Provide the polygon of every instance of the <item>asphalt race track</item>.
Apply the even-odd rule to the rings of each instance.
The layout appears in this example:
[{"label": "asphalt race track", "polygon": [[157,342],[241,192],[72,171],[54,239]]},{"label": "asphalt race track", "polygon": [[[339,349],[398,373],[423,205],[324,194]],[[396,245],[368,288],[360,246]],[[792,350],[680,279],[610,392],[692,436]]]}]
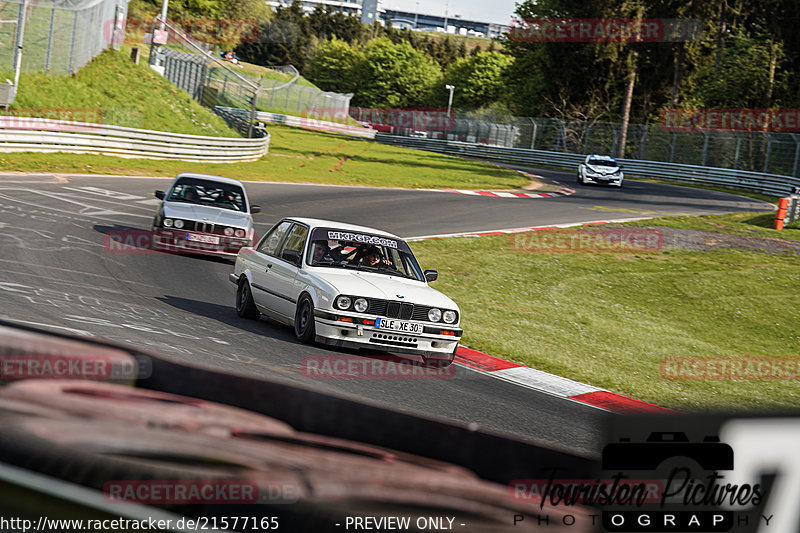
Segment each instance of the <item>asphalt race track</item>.
[{"label": "asphalt race track", "polygon": [[[95,335],[148,348],[176,358],[241,373],[282,378],[316,388],[385,403],[401,409],[478,425],[487,429],[555,443],[574,450],[595,452],[600,418],[613,415],[590,406],[558,398],[460,367],[451,379],[308,379],[300,371],[302,357],[338,353],[297,343],[291,330],[263,318],[258,323],[238,318],[233,308],[235,288],[227,279],[233,265],[220,259],[149,252],[109,253],[103,241],[108,230],[149,229],[158,202],[151,196],[154,189],[166,189],[171,179],[0,175],[0,318],[53,330]],[[624,189],[575,186],[573,173],[538,170],[539,174],[578,188],[572,197],[535,199],[505,199],[426,191],[293,184],[247,183],[251,202],[262,205],[263,212],[255,217],[259,235],[285,215],[320,217],[377,227],[405,237],[680,214],[706,214],[745,210],[762,211],[772,208],[760,202],[722,193],[626,180]]]}]

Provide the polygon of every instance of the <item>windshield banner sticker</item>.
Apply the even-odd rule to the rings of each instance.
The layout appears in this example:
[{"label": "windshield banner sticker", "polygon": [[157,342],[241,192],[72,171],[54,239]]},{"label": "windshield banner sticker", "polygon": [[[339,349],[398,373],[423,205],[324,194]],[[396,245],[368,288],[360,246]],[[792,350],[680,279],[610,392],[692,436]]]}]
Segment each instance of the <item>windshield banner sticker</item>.
[{"label": "windshield banner sticker", "polygon": [[368,235],[335,231],[328,231],[328,240],[335,240],[350,241],[354,242],[385,246],[396,249],[398,248],[397,241],[380,237]]}]

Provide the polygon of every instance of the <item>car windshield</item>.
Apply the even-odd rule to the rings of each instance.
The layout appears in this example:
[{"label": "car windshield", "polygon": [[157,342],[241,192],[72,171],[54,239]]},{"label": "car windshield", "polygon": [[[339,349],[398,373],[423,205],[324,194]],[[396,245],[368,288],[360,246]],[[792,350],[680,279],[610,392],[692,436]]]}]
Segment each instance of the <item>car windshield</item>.
[{"label": "car windshield", "polygon": [[588,164],[595,166],[602,167],[608,167],[615,168],[619,166],[616,161],[611,160],[593,159],[589,159]]},{"label": "car windshield", "polygon": [[182,202],[203,205],[243,212],[247,211],[242,188],[237,185],[195,178],[181,178],[175,183],[166,200],[174,202]]},{"label": "car windshield", "polygon": [[386,275],[404,277],[420,281],[424,280],[422,270],[406,242],[397,239],[329,228],[317,228],[312,234],[306,261],[308,265],[335,268],[345,268],[373,272]]}]

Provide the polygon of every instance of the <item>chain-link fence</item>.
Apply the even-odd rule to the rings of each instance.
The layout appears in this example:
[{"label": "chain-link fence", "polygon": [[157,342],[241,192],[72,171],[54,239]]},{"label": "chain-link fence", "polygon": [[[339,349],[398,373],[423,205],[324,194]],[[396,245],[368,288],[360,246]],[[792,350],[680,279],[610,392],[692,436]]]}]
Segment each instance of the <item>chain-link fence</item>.
[{"label": "chain-link fence", "polygon": [[[6,0],[0,4],[0,70],[8,72],[16,68],[16,50],[20,43],[23,47],[21,66],[23,72],[43,71],[57,74],[74,73],[110,45],[118,48],[124,34],[128,0]],[[22,43],[17,42],[22,33]]]},{"label": "chain-link fence", "polygon": [[758,131],[671,131],[659,124],[629,124],[623,154],[621,150],[622,137],[620,124],[546,118],[479,116],[472,114],[453,113],[451,117],[442,120],[442,111],[410,111],[420,116],[406,117],[407,113],[354,109],[350,112],[353,118],[391,134],[436,139],[445,139],[518,148],[525,148],[577,154],[608,154],[624,158],[743,170],[783,175],[798,176],[800,171],[800,134]]},{"label": "chain-link fence", "polygon": [[[158,32],[158,45],[151,50],[150,63],[158,70],[163,69],[163,74],[175,85],[185,90],[204,105],[213,108],[217,106],[252,110],[254,105],[256,110],[268,112],[344,122],[348,120],[350,98],[354,95],[322,91],[318,88],[303,85],[298,71],[292,66],[274,66],[247,70],[234,61],[225,58],[225,53],[212,52],[213,47],[208,43],[194,38],[176,23],[165,21],[163,32]],[[156,22],[154,27],[158,28],[161,22]]]},{"label": "chain-link fence", "polygon": [[[281,67],[269,67],[264,76],[245,75],[251,83],[260,84],[256,107],[261,111],[305,117],[310,116],[321,119],[342,122],[348,118],[350,98],[354,95],[323,91],[315,87],[298,84],[299,75],[292,65]],[[216,88],[220,101],[219,105],[228,105],[232,107],[241,107],[242,97],[247,91],[247,86],[225,69],[216,68],[209,70],[208,85]]]}]

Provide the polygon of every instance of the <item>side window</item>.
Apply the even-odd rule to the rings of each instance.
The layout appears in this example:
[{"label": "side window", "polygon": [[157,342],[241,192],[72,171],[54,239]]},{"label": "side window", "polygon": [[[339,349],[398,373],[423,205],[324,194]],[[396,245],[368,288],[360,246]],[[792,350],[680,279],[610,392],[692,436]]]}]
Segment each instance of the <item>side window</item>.
[{"label": "side window", "polygon": [[258,248],[258,252],[274,256],[276,255],[278,245],[292,224],[290,221],[284,221],[270,231],[265,237]]},{"label": "side window", "polygon": [[308,232],[308,228],[299,224],[295,224],[284,243],[281,253],[281,257],[284,251],[290,250],[294,251],[301,255],[302,251]]}]

